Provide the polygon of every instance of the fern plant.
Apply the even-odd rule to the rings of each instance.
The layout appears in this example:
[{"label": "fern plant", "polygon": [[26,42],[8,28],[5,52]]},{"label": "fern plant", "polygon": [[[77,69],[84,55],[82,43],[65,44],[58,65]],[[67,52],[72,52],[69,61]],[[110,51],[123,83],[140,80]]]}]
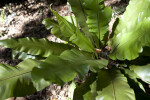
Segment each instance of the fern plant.
[{"label": "fern plant", "polygon": [[[0,99],[4,100],[9,97],[15,97],[27,95],[40,90],[53,83],[58,83],[56,84],[62,85],[67,82],[73,82],[71,86],[74,86],[73,95],[70,99],[77,100],[149,100],[150,98],[145,89],[143,83],[150,84],[150,60],[149,62],[150,56],[149,49],[150,43],[150,27],[149,29],[150,23],[150,0],[131,0],[124,14],[120,18],[116,20],[113,27],[112,34],[109,35],[108,28],[109,21],[111,20],[112,11],[110,7],[104,7],[104,0],[68,0],[69,3],[75,16],[69,16],[64,17],[60,16],[57,12],[51,9],[57,20],[46,18],[43,22],[47,29],[51,29],[51,33],[63,40],[68,42],[66,44],[62,43],[57,43],[51,42],[46,39],[27,38],[13,39],[0,40],[0,45],[9,48],[13,49],[13,57],[24,60],[15,67],[13,67],[8,65],[0,64]],[[82,84],[74,83],[74,78],[78,75],[81,79],[86,76],[86,80]],[[105,49],[106,45],[111,47],[111,51]]]}]

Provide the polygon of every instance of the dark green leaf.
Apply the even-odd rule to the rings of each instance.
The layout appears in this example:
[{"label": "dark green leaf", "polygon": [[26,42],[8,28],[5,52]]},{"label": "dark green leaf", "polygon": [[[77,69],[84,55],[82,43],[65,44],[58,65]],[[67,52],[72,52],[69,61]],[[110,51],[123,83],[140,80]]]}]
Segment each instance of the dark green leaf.
[{"label": "dark green leaf", "polygon": [[150,96],[149,95],[145,93],[145,90],[142,84],[139,82],[138,82],[137,78],[139,77],[132,71],[127,69],[123,69],[124,71],[124,73],[127,78],[129,84],[132,89],[133,87],[135,94],[136,100],[149,100],[150,98]]},{"label": "dark green leaf", "polygon": [[86,52],[82,52],[78,50],[74,49],[71,50],[67,50],[62,53],[60,57],[66,60],[68,60],[75,63],[78,62],[78,64],[87,65],[89,65],[91,69],[94,69],[91,71],[95,71],[96,73],[96,71],[105,67],[108,65],[108,60],[104,59],[100,59],[96,60],[93,56],[94,55],[88,54],[88,55],[84,53]]},{"label": "dark green leaf", "polygon": [[84,99],[85,100],[96,100],[96,96],[98,95],[96,90],[97,86],[96,81],[90,85],[91,91],[90,91],[83,95]]},{"label": "dark green leaf", "polygon": [[142,51],[141,55],[146,56],[150,56],[150,47],[146,46],[148,47],[144,47],[143,49],[143,53]]},{"label": "dark green leaf", "polygon": [[[79,86],[75,89],[75,91],[74,91],[74,99],[73,100],[87,100],[87,99],[84,99],[84,97],[83,97],[86,93],[88,93],[88,91],[90,91],[91,90],[90,85],[96,80],[96,74],[95,73],[91,73],[91,75],[86,78],[86,81],[81,86]],[[89,99],[89,100],[93,100],[93,99]],[[88,95],[89,96],[89,95]],[[90,97],[89,97],[90,98]]]},{"label": "dark green leaf", "polygon": [[51,84],[53,83],[49,81],[47,81],[43,78],[39,78],[38,80],[34,80],[31,76],[33,84],[36,89],[36,91],[40,91],[45,88]]},{"label": "dark green leaf", "polygon": [[8,65],[0,64],[0,91],[1,89],[0,94],[0,100],[4,100],[9,97],[25,96],[25,95],[33,93],[36,91],[35,87],[34,87],[32,82],[31,79],[30,73],[31,73],[33,67],[37,66],[38,64],[37,62],[30,59],[26,60],[17,65],[17,67],[13,67]]},{"label": "dark green leaf", "polygon": [[56,83],[63,84],[65,82],[66,82],[70,81],[74,79],[77,73],[78,73],[79,76],[82,77],[89,71],[89,67],[92,67],[96,69],[100,69],[108,65],[108,61],[104,59],[102,60],[95,60],[90,57],[87,57],[78,50],[74,49],[72,50],[67,50],[65,51],[59,56],[50,55],[44,62],[42,62],[38,68],[34,68],[32,74],[34,79],[44,78],[45,79],[49,81],[49,80],[53,82],[58,82]]},{"label": "dark green leaf", "polygon": [[55,82],[62,85],[63,84],[66,82],[68,82],[74,79],[77,73],[81,76],[83,76],[86,72],[87,74],[89,66],[81,65],[79,66],[78,64],[70,62],[59,57],[57,56],[51,55],[43,62],[42,62],[38,68],[34,68],[32,73],[33,79],[38,80],[38,79],[43,77],[44,78],[48,81]]},{"label": "dark green leaf", "polygon": [[81,28],[84,33],[90,35],[88,30],[89,30],[87,25],[86,22],[87,20],[83,5],[83,0],[70,0],[68,1],[71,6],[72,10],[76,17],[78,22],[79,23]]}]

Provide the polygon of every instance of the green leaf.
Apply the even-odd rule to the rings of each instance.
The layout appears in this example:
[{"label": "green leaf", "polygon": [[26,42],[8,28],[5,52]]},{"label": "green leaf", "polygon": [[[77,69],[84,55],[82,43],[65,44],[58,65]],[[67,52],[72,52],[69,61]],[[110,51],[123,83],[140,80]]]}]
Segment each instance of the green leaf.
[{"label": "green leaf", "polygon": [[[58,22],[53,19],[50,18],[47,18],[42,21],[42,24],[44,24],[47,29],[52,29],[54,27],[56,31],[56,32],[52,32],[54,34],[54,33],[60,32],[59,25],[58,25]],[[55,27],[56,27],[56,28]]]},{"label": "green leaf", "polygon": [[67,20],[67,21],[71,23],[75,26],[78,27],[77,21],[75,16],[62,16],[63,18]]},{"label": "green leaf", "polygon": [[96,96],[98,95],[96,90],[97,86],[96,80],[95,82],[90,85],[91,90],[85,94],[83,95],[84,99],[85,100],[96,100]]},{"label": "green leaf", "polygon": [[52,29],[51,32],[53,34],[59,37],[59,36],[62,37],[61,34],[60,28],[58,22],[53,19],[47,18],[43,20],[42,23],[42,25],[43,23],[48,30],[51,29]]},{"label": "green leaf", "polygon": [[96,100],[135,100],[135,95],[133,89],[131,89],[127,82],[127,79],[123,76],[125,75],[121,74],[120,70],[113,69],[109,70],[102,69],[104,70],[100,70],[98,74],[97,87],[98,93],[98,97],[97,95]]},{"label": "green leaf", "polygon": [[0,99],[3,100],[4,100],[9,97],[15,97],[28,95],[35,92],[36,90],[31,81],[31,77],[30,74],[32,70],[32,68],[38,65],[38,63],[36,61],[29,59],[27,60],[26,60],[18,64],[17,67],[13,67],[8,65],[0,64],[0,91],[1,89],[0,94]]},{"label": "green leaf", "polygon": [[110,7],[105,7],[104,2],[104,0],[82,0],[84,1],[84,5],[83,5],[85,9],[85,12],[87,16],[87,22],[90,33],[91,32],[97,35],[101,41],[102,42],[104,38],[104,37],[108,31],[108,26],[109,28],[108,24],[110,20],[112,15],[112,11]]},{"label": "green leaf", "polygon": [[64,84],[62,83],[70,81],[74,79],[77,73],[80,77],[82,77],[89,71],[89,67],[91,67],[95,68],[100,69],[104,67],[108,64],[108,61],[104,59],[105,60],[95,60],[90,57],[90,58],[86,56],[78,50],[74,49],[72,50],[67,50],[63,52],[60,56],[50,55],[45,61],[40,64],[38,68],[34,68],[32,74],[32,75],[35,80],[41,78],[43,78],[48,81],[55,82],[60,84]]},{"label": "green leaf", "polygon": [[66,19],[61,16],[55,11],[51,9],[51,10],[56,17],[59,25],[60,27],[61,32],[64,37],[71,37],[76,31],[76,29],[74,25],[66,20]]},{"label": "green leaf", "polygon": [[[85,94],[88,96],[89,96],[89,97],[86,98],[88,98],[89,98],[91,97],[88,95],[86,93],[89,93],[87,92],[91,90],[90,86],[96,79],[96,74],[95,73],[91,73],[91,75],[87,77],[84,83],[82,84],[81,85],[81,86],[76,87],[75,91],[74,92],[74,99],[72,100],[87,100],[89,99],[84,99],[87,96],[84,97]],[[89,100],[93,100],[94,99],[90,99]],[[91,93],[91,92],[90,91],[90,93]]]},{"label": "green leaf", "polygon": [[149,100],[150,98],[150,96],[149,95],[145,93],[145,90],[143,86],[140,82],[138,82],[137,78],[140,78],[134,73],[135,72],[127,69],[123,69],[124,73],[124,74],[127,78],[129,84],[132,89],[133,87],[135,94],[136,100]]},{"label": "green leaf", "polygon": [[114,31],[115,31],[117,26],[119,22],[119,18],[116,18],[116,19],[112,27],[112,32],[109,37],[109,39],[112,39],[114,37],[115,33]]},{"label": "green leaf", "polygon": [[138,87],[142,87],[141,88],[145,93],[145,90],[141,83],[139,82],[138,82],[137,78],[139,78],[134,72],[134,71],[127,69],[123,69],[125,73],[125,75],[131,79],[136,83],[140,86]]},{"label": "green leaf", "polygon": [[82,50],[90,52],[95,52],[94,49],[94,47],[92,43],[89,38],[87,38],[84,34],[83,36],[83,32],[82,34],[79,29],[71,23],[66,20],[66,19],[62,17],[55,11],[51,9],[51,10],[56,17],[60,27],[61,32],[64,37],[70,37],[69,41],[73,42],[75,44]]},{"label": "green leaf", "polygon": [[77,73],[81,76],[82,76],[88,72],[88,68],[90,67],[84,65],[80,65],[80,66],[75,63],[72,63],[57,56],[51,55],[45,60],[45,61],[40,64],[38,68],[34,68],[32,73],[33,79],[37,80],[38,79],[43,77],[44,78],[48,81],[55,82],[62,85],[63,84],[66,82],[68,82],[74,79]]},{"label": "green leaf", "polygon": [[58,23],[58,22],[53,19],[47,18],[48,19],[44,19],[42,22],[45,26],[47,29],[51,29],[51,33],[55,35],[57,37],[63,40],[68,41],[69,41],[69,38],[68,37],[64,37],[62,33],[61,32],[60,27]]},{"label": "green leaf", "polygon": [[[12,39],[0,40],[0,45],[3,46],[8,47],[6,48],[11,48],[15,50],[20,52],[24,52],[28,54],[35,55],[39,55],[43,57],[47,57],[52,54],[56,54],[57,55],[61,54],[64,50],[70,49],[73,47],[71,46],[66,44],[60,43],[56,43],[46,40],[48,39],[44,39],[28,38],[24,38],[16,39],[10,38]],[[13,42],[13,46],[12,44]]]},{"label": "green leaf", "polygon": [[[64,37],[62,33],[64,33],[64,30],[61,31],[60,28],[62,26],[59,26],[59,23],[53,19],[47,18],[42,21],[42,22],[45,26],[47,29],[51,29],[51,33],[55,35],[57,37],[63,40],[68,41],[69,41],[69,37],[66,37],[64,34]],[[77,25],[77,23],[74,16],[63,16],[62,19],[64,18],[64,20],[66,20],[73,24],[74,23],[76,27]]]},{"label": "green leaf", "polygon": [[130,69],[134,71],[140,78],[140,79],[149,84],[150,84],[150,73],[149,75],[150,69],[150,64],[142,66],[138,66],[134,65],[130,66]]},{"label": "green leaf", "polygon": [[75,82],[72,82],[69,87],[68,92],[68,98],[67,96],[68,99],[66,100],[73,100],[74,91],[76,87],[76,86]]},{"label": "green leaf", "polygon": [[[125,12],[121,17],[118,25],[115,31],[115,34],[112,40],[112,49],[111,56],[110,54],[111,59],[117,59],[122,60],[126,59],[131,60],[137,58],[142,51],[144,46],[149,46],[150,44],[150,39],[149,41],[150,36],[149,32],[150,30],[149,25],[150,27],[150,10],[149,5],[150,7],[150,1],[148,0],[131,0],[128,7],[127,8]],[[135,16],[132,16],[133,15]]]},{"label": "green leaf", "polygon": [[[40,57],[28,54],[23,52],[19,52],[15,50],[14,51],[13,49],[12,54],[13,59],[18,59],[25,60],[30,58],[31,59],[40,59],[41,58],[42,60],[42,57]],[[44,58],[43,57],[43,59],[44,59]]]},{"label": "green leaf", "polygon": [[85,37],[85,35],[84,35],[79,32],[75,34],[70,37],[70,41],[72,41],[72,43],[76,44],[78,47],[85,51],[90,52],[94,52],[94,48],[91,41],[90,42],[89,38]]},{"label": "green leaf", "polygon": [[47,82],[44,78],[40,78],[37,80],[35,80],[31,77],[33,84],[36,89],[36,91],[40,91],[48,86],[52,84],[52,82],[48,81]]},{"label": "green leaf", "polygon": [[75,15],[80,26],[82,30],[85,34],[89,33],[89,31],[87,30],[89,30],[87,25],[86,22],[87,20],[83,5],[83,0],[70,0],[68,1],[71,6],[72,10]]},{"label": "green leaf", "polygon": [[100,59],[96,60],[93,56],[92,54],[88,54],[86,53],[85,55],[85,52],[82,52],[76,49],[71,49],[73,50],[67,50],[62,53],[60,57],[66,60],[68,60],[75,63],[78,62],[78,64],[87,65],[91,66],[90,67],[91,70],[92,68],[92,71],[96,72],[96,71],[105,67],[108,65],[108,60],[104,59]]}]

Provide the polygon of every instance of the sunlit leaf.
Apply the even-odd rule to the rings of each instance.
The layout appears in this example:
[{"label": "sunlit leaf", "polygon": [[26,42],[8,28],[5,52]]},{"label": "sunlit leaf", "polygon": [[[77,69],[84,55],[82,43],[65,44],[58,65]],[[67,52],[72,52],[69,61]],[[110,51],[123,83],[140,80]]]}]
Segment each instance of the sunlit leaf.
[{"label": "sunlit leaf", "polygon": [[[115,60],[116,59],[122,60],[126,59],[131,60],[137,58],[142,51],[144,46],[149,46],[150,44],[150,33],[149,35],[150,27],[149,29],[150,23],[150,10],[149,5],[150,7],[150,1],[148,0],[130,0],[130,2],[127,8],[126,9],[125,13],[122,15],[115,31],[115,34],[112,40],[112,52],[110,56],[111,58]],[[135,16],[132,16],[133,15]]]},{"label": "sunlit leaf", "polygon": [[[48,39],[42,39],[30,38],[26,37],[28,38],[12,39],[14,38],[4,40],[0,40],[0,45],[3,46],[7,47],[20,52],[24,52],[28,54],[35,55],[39,55],[43,57],[47,57],[52,54],[60,55],[58,54],[60,54],[65,50],[73,48],[72,46],[66,44],[60,43],[56,43],[46,40]],[[13,46],[12,44],[13,42]]]},{"label": "sunlit leaf", "polygon": [[134,71],[140,78],[140,79],[149,84],[150,84],[150,73],[149,75],[150,69],[150,64],[142,66],[138,66],[134,65],[130,66],[130,69]]},{"label": "sunlit leaf", "polygon": [[98,97],[97,95],[96,100],[135,100],[135,95],[133,89],[131,89],[127,82],[127,81],[126,77],[122,74],[121,73],[119,70],[113,69],[111,70],[100,70],[99,74],[98,72],[98,78],[97,85]]},{"label": "sunlit leaf", "polygon": [[94,52],[94,47],[92,43],[89,38],[86,37],[75,25],[69,22],[64,18],[60,16],[57,12],[51,9],[51,10],[56,17],[60,27],[61,32],[64,37],[70,37],[69,41],[73,42],[75,44],[81,49],[85,51],[92,52]]},{"label": "sunlit leaf", "polygon": [[88,27],[90,32],[96,34],[98,38],[99,37],[102,43],[103,40],[105,35],[108,35],[105,33],[107,33],[109,28],[107,27],[109,27],[108,24],[110,20],[112,15],[112,11],[110,7],[105,7],[104,2],[104,0],[82,0],[84,1],[83,5],[85,10],[86,16],[87,14],[87,21]]}]

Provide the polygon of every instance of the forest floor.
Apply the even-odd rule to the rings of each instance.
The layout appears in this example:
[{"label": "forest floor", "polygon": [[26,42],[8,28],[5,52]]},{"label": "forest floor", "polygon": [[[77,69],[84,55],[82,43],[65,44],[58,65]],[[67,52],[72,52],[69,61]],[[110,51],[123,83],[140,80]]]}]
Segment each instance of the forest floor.
[{"label": "forest floor", "polygon": [[[71,13],[70,11],[70,7],[67,5],[66,0],[23,0],[20,2],[15,2],[15,0],[11,3],[7,2],[2,4],[0,4],[0,13],[1,11],[0,20],[0,40],[9,38],[11,37],[16,38],[31,37],[42,38],[46,38],[51,41],[57,42],[61,42],[61,40],[50,34],[50,31],[46,29],[44,25],[42,25],[42,20],[46,18],[54,18],[53,14],[50,12],[49,7],[52,2],[53,4],[52,8],[56,10],[60,15],[65,16],[69,15]],[[69,84],[65,84],[64,86],[59,86],[55,84],[52,84],[44,89],[31,95],[30,95],[23,97],[15,97],[7,99],[8,100],[66,100],[68,95],[68,92]],[[21,60],[15,59],[17,60],[13,60],[11,54],[12,51],[9,49],[5,49],[7,48],[0,47],[0,63],[7,64],[14,66],[18,64]],[[105,5],[108,6],[112,6],[115,11],[113,12],[115,15],[119,15],[123,13],[125,10],[126,5],[127,7],[127,3],[122,3],[118,2],[121,0],[106,0]],[[110,31],[113,24],[115,18],[111,20],[110,27]],[[55,2],[57,1],[62,1],[60,2]]]}]

